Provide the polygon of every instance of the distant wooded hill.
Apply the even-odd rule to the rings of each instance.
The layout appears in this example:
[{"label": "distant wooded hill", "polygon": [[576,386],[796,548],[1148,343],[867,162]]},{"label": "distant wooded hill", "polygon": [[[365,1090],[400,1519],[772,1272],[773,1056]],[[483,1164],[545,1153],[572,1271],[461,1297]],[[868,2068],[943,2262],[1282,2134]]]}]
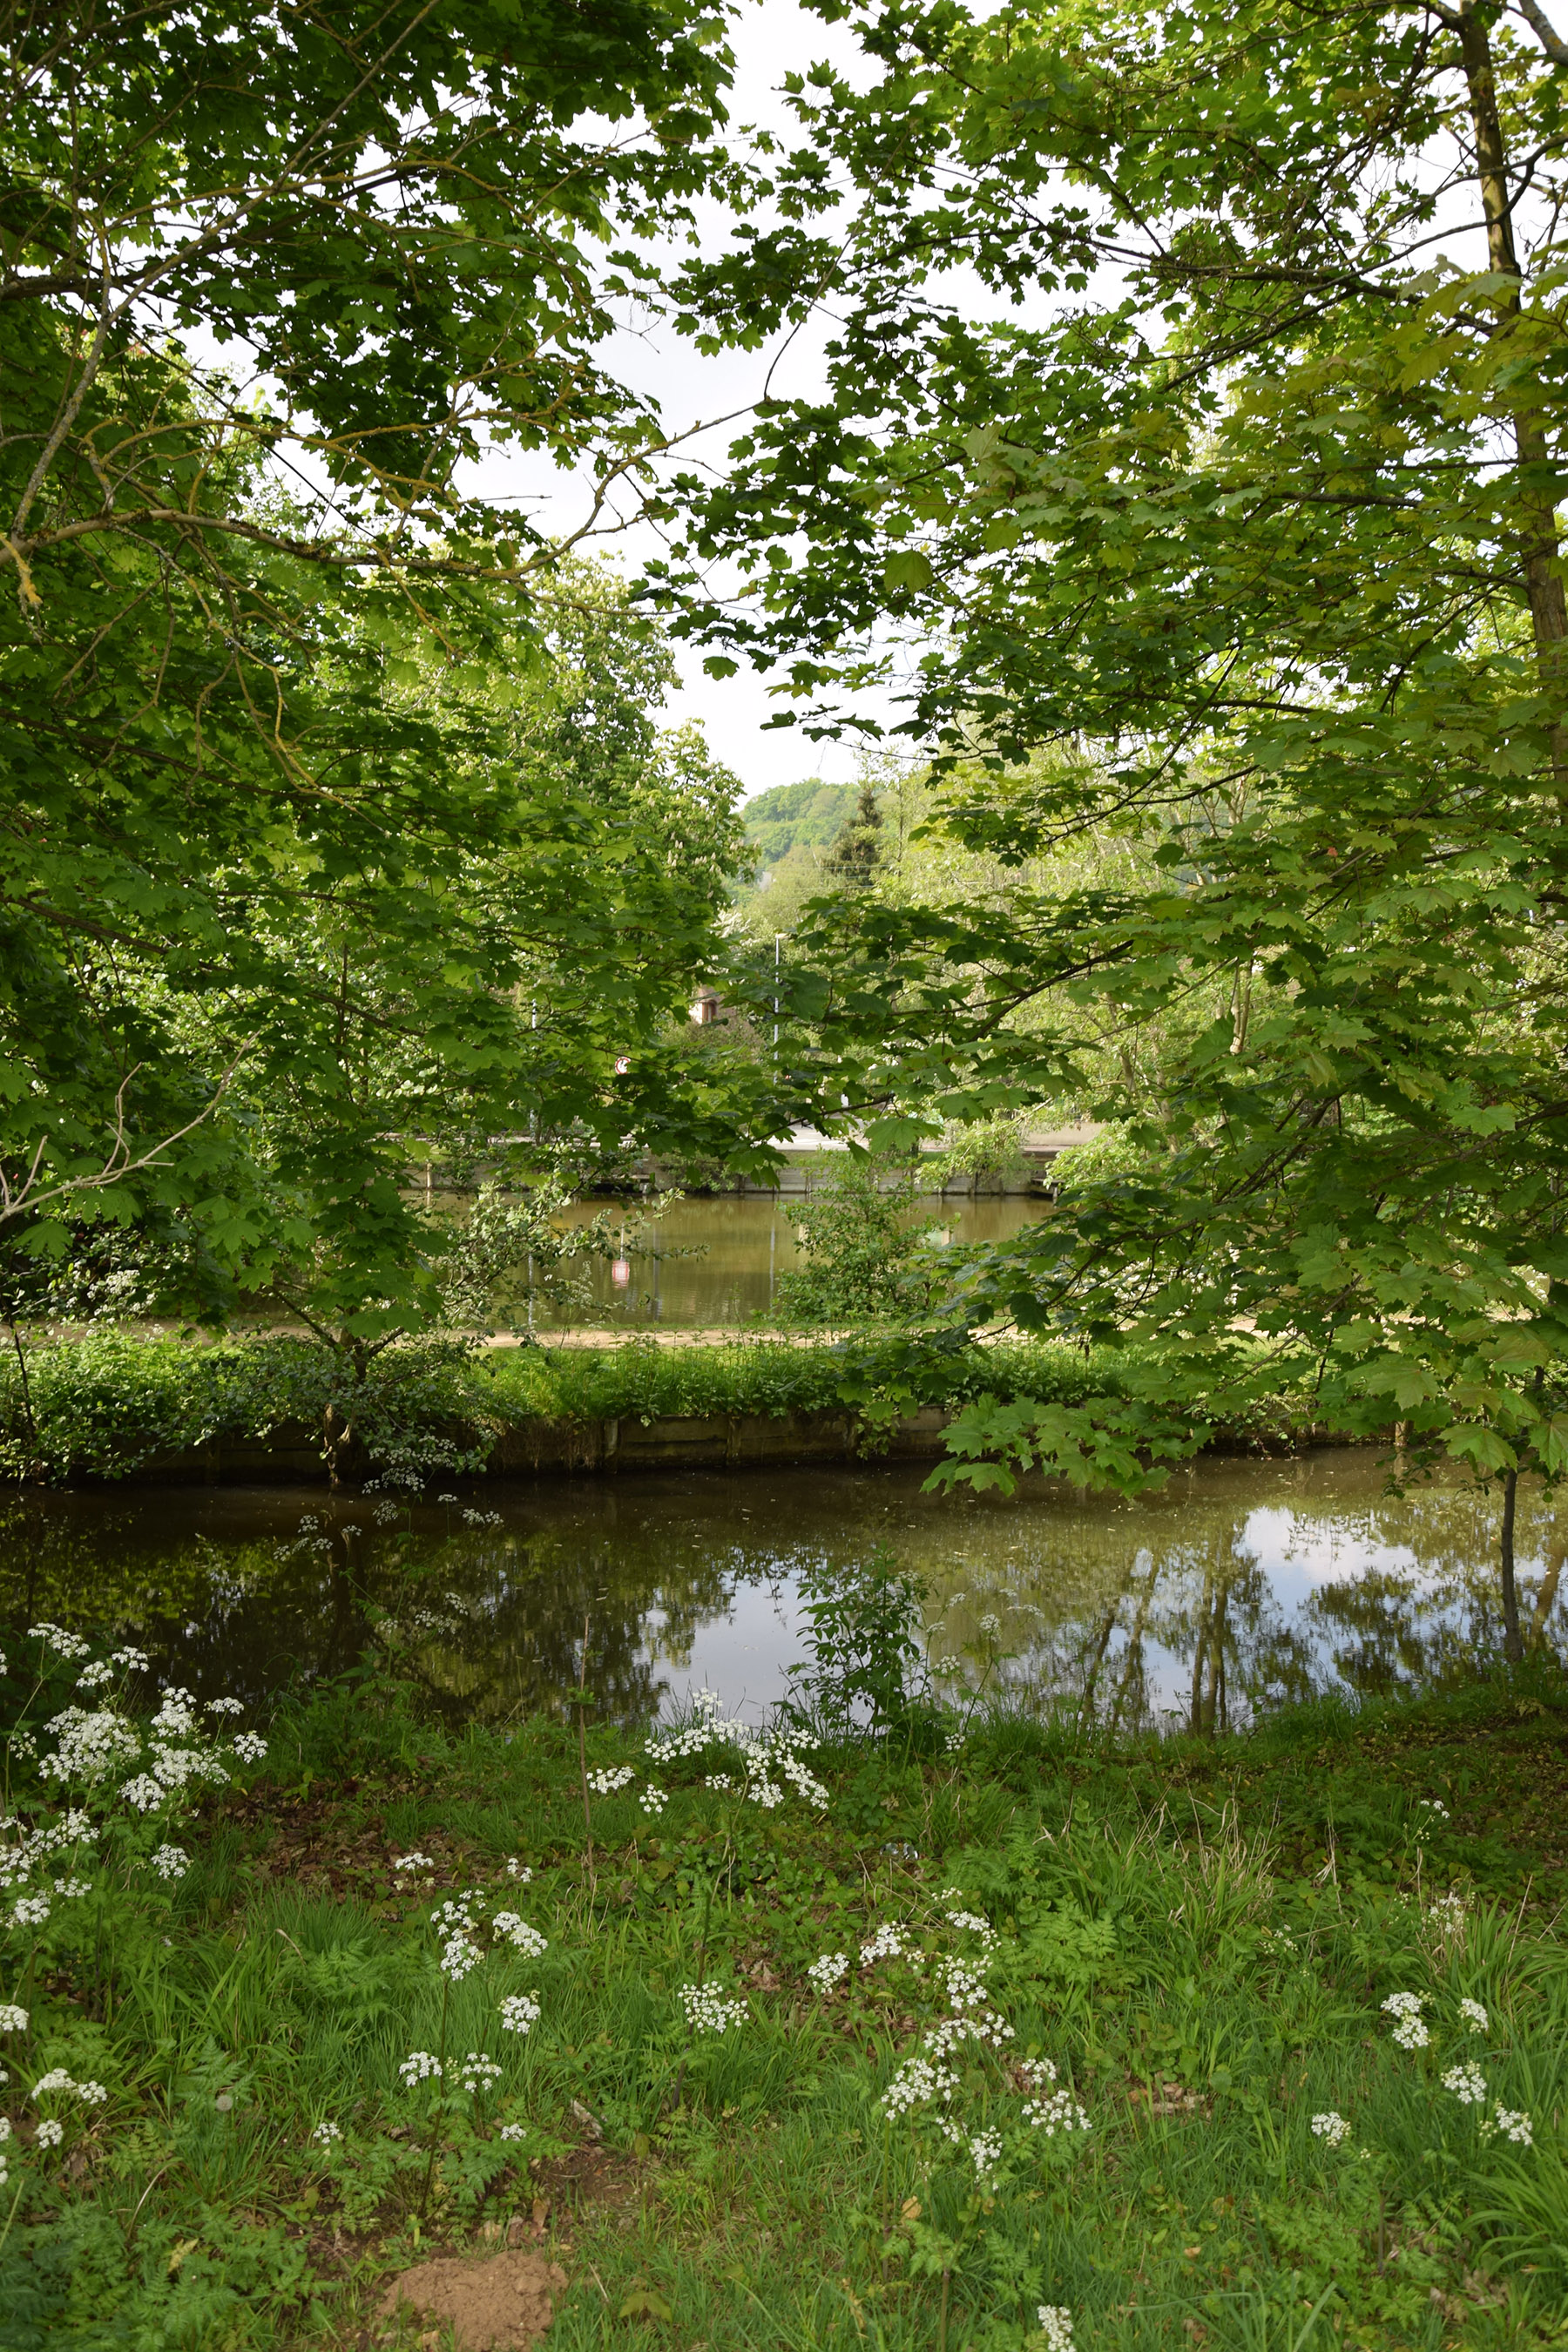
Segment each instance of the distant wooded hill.
[{"label": "distant wooded hill", "polygon": [[743,805],[741,814],[744,826],[764,868],[778,866],[797,847],[828,847],[836,839],[855,810],[858,789],[852,784],[809,781],[770,788]]}]

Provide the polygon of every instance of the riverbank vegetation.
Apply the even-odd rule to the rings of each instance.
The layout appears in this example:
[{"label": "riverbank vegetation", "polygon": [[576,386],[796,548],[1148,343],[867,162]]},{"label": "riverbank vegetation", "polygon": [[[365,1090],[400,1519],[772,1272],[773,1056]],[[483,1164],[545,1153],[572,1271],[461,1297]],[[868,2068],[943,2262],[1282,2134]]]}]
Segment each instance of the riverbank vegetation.
[{"label": "riverbank vegetation", "polygon": [[[330,1469],[415,1494],[437,1475],[481,1471],[507,1433],[638,1419],[841,1413],[861,1450],[874,1456],[900,1417],[933,1406],[952,1417],[956,1444],[989,1446],[997,1412],[1020,1415],[1044,1444],[1052,1443],[1052,1413],[1119,1391],[1125,1415],[1115,1442],[1134,1445],[1146,1421],[1167,1462],[1212,1444],[1285,1451],[1314,1435],[1311,1391],[1267,1367],[1226,1417],[1190,1427],[1183,1449],[1172,1447],[1140,1393],[1137,1358],[1044,1339],[931,1346],[887,1333],[676,1346],[635,1339],[605,1348],[524,1346],[484,1349],[441,1341],[385,1350],[363,1368],[306,1339],[262,1336],[206,1343],[140,1336],[111,1327],[0,1359],[0,1476],[29,1484],[121,1478],[216,1444],[262,1442],[282,1431]],[[1061,1427],[1061,1464],[1070,1475],[1070,1429]],[[1150,1456],[1142,1481],[1158,1480],[1162,1459]]]},{"label": "riverbank vegetation", "polygon": [[[1289,1710],[1238,1740],[1107,1739],[1079,1708],[1042,1718],[903,1701],[901,1678],[849,1674],[855,1627],[824,1621],[797,1700],[764,1738],[707,1708],[663,1728],[595,1721],[591,1627],[578,1708],[507,1727],[443,1728],[384,1671],[324,1687],[241,1729],[224,1692],[148,1691],[134,1650],[51,1626],[8,1636],[6,1866],[0,2218],[0,2346],[391,2344],[395,2298],[529,2292],[555,2344],[881,2345],[899,2352],[1060,2352],[1060,2346],[1386,2351],[1556,2344],[1568,2309],[1568,1971],[1553,1919],[1568,1891],[1568,1748],[1562,1679],[1500,1675],[1414,1705]],[[407,2311],[402,2341],[468,2308],[450,2299]]]}]

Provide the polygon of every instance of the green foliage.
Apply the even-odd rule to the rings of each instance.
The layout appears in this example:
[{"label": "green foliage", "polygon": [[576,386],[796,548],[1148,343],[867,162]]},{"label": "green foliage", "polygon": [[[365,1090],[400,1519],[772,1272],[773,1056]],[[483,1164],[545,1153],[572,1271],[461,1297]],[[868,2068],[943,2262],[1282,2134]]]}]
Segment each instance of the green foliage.
[{"label": "green foliage", "polygon": [[[653,1767],[668,1793],[651,1822],[637,1798],[651,1766],[640,1738],[590,1733],[591,1769],[634,1763],[632,1785],[592,1801],[595,1865],[588,1865],[574,1738],[545,1721],[451,1732],[411,1716],[409,1691],[384,1680],[313,1696],[273,1727],[266,1781],[210,1795],[182,1831],[194,1859],[178,1881],[90,1862],[95,1891],[46,1922],[36,1978],[12,1929],[0,1995],[29,2008],[27,2029],[5,2033],[10,2228],[0,2249],[0,2343],[19,2352],[108,2344],[329,2344],[370,2326],[391,2279],[432,2253],[485,2258],[515,2214],[572,2273],[552,2337],[581,2352],[603,2340],[605,2305],[735,2352],[807,2316],[818,2342],[874,2327],[890,2352],[934,2352],[945,2341],[1037,2348],[1040,2305],[1071,2311],[1076,2342],[1151,2352],[1181,2339],[1253,2347],[1300,2341],[1314,2305],[1342,2319],[1323,2338],[1393,2352],[1459,2330],[1466,2344],[1551,2343],[1567,2287],[1560,2210],[1568,1976],[1531,1852],[1500,1853],[1479,1831],[1487,1801],[1508,1816],[1518,1777],[1562,1778],[1561,1731],[1500,1683],[1415,1708],[1287,1713],[1249,1742],[1083,1746],[1069,1725],[978,1717],[963,1755],[916,1765],[898,1743],[854,1738],[810,1755],[827,1803],[746,1804],[711,1783],[712,1753],[700,1740]],[[962,2012],[1013,2027],[1002,2048],[964,2039],[940,2132],[924,2106],[889,2116],[881,2098],[952,2006],[951,1965],[984,1985]],[[479,1926],[482,1958],[454,1985],[442,1981],[437,1906],[457,1900],[480,1920],[515,1911],[548,1941],[533,1958]],[[1024,2120],[1021,2066],[1089,2122],[1050,2131]],[[721,2034],[689,2032],[679,1989],[700,1981],[740,2008]],[[1418,1994],[1429,2041],[1401,2049],[1383,2002]],[[104,2084],[100,2105],[29,2090],[50,2066]],[[80,1663],[47,1658],[29,1721],[54,1711]],[[497,2031],[500,1997],[532,1989],[541,2012],[526,2037]],[[414,2049],[458,2058],[447,2080],[405,2087],[398,2070]],[[1465,2104],[1441,2080],[1457,2064],[1479,2066],[1488,2104]],[[57,1801],[27,1765],[12,1797],[41,1820]],[[1531,2116],[1530,2147],[1488,2126],[1498,2105]],[[468,2050],[501,2070],[492,2089],[461,2087]],[[978,2132],[997,2139],[984,2186],[969,2150]],[[39,2112],[65,2121],[58,2155],[34,2135]],[[1331,2111],[1350,2126],[1341,2145],[1311,2127]],[[807,1971],[836,1951],[846,1964],[826,1985]]]},{"label": "green foliage", "polygon": [[806,1263],[782,1275],[774,1288],[774,1311],[779,1320],[831,1325],[888,1320],[901,1313],[917,1313],[931,1286],[923,1255],[924,1234],[914,1226],[916,1190],[921,1172],[908,1162],[850,1152],[834,1158],[804,1201],[784,1209]]},{"label": "green foliage", "polygon": [[775,866],[797,845],[826,849],[837,836],[854,807],[853,788],[811,779],[798,783],[775,787],[749,798],[742,813],[746,835],[761,866]]},{"label": "green foliage", "polygon": [[808,1569],[798,1585],[799,1604],[807,1624],[808,1664],[791,1669],[791,1705],[806,1722],[831,1737],[842,1738],[859,1727],[881,1736],[905,1723],[916,1688],[916,1671],[922,1654],[917,1634],[921,1622],[923,1591],[920,1579],[901,1569],[891,1552],[880,1549],[846,1571],[838,1567]]},{"label": "green foliage", "polygon": [[734,1141],[721,1071],[687,1084],[678,1023],[693,976],[710,963],[741,844],[729,779],[689,730],[660,730],[652,715],[672,674],[667,649],[604,578],[468,488],[477,457],[509,446],[566,465],[625,464],[656,420],[601,364],[639,237],[671,234],[736,172],[714,144],[728,64],[718,16],[621,0],[586,18],[571,5],[307,9],[266,27],[229,0],[111,4],[4,11],[9,147],[0,357],[12,394],[0,482],[7,593],[0,604],[0,1223],[47,1269],[72,1252],[83,1217],[132,1229],[182,1218],[231,1286],[272,1293],[358,1350],[438,1321],[439,1286],[407,1179],[460,1140],[563,1129],[698,1152]]},{"label": "green foliage", "polygon": [[[822,390],[766,404],[733,446],[729,476],[675,485],[689,557],[652,575],[685,629],[781,662],[812,726],[847,728],[875,685],[934,766],[926,863],[898,887],[822,906],[793,936],[787,1056],[816,1075],[823,1118],[850,1115],[889,1147],[1000,1108],[1068,1103],[1120,1129],[1127,1158],[1079,1173],[1053,1217],[967,1266],[951,1301],[954,1319],[1068,1332],[1163,1358],[1167,1432],[1243,1410],[1265,1340],[1280,1383],[1313,1391],[1317,1417],[1347,1433],[1405,1420],[1415,1454],[1461,1460],[1488,1480],[1563,1468],[1568,1102],[1563,1097],[1563,796],[1568,786],[1568,635],[1557,519],[1566,471],[1557,200],[1567,162],[1561,43],[1499,10],[1257,5],[949,6],[852,10],[860,69],[824,67],[793,86],[802,142],[776,164],[776,221],[745,248],[693,262],[686,292],[717,336],[795,319],[830,270],[837,304]],[[717,609],[698,583],[715,558],[738,564],[752,592]]]}]

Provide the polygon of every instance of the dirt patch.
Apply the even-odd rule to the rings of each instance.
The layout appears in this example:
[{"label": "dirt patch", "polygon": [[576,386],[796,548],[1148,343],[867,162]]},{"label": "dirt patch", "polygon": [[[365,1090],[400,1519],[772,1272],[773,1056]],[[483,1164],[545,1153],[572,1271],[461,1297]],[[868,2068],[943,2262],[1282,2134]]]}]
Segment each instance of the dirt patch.
[{"label": "dirt patch", "polygon": [[635,2160],[591,2145],[578,2147],[562,2158],[536,2162],[531,2168],[532,2180],[541,2197],[558,2218],[563,2219],[591,2204],[625,2200],[635,2191],[638,2167]]},{"label": "dirt patch", "polygon": [[567,2285],[566,2274],[556,2265],[533,2253],[509,2251],[481,2261],[441,2257],[415,2266],[392,2282],[381,2302],[382,2315],[392,2318],[406,2305],[425,2321],[451,2326],[459,2352],[524,2352],[549,2329],[556,2299]]}]

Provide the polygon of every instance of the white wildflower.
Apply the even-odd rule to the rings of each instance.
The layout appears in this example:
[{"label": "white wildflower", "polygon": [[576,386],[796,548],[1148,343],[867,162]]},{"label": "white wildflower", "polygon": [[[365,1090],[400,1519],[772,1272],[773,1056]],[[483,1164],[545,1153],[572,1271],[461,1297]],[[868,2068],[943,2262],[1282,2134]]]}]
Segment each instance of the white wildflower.
[{"label": "white wildflower", "polygon": [[174,1687],[166,1693],[158,1710],[152,1719],[151,1728],[153,1733],[174,1738],[187,1736],[196,1728],[197,1702],[193,1693],[182,1687]]},{"label": "white wildflower", "polygon": [[26,2032],[29,2021],[29,2011],[16,2003],[0,2003],[0,2032]]},{"label": "white wildflower", "polygon": [[418,1870],[430,1870],[435,1866],[426,1853],[416,1851],[405,1854],[394,1860],[391,1866],[394,1871],[399,1873]]},{"label": "white wildflower", "polygon": [[266,1740],[251,1731],[237,1734],[233,1742],[234,1752],[245,1763],[255,1763],[264,1759],[268,1751]]},{"label": "white wildflower", "polygon": [[400,2064],[398,2071],[405,2088],[413,2089],[420,2083],[427,2079],[442,2080],[443,2070],[440,2061],[432,2053],[423,2050],[415,2052]]},{"label": "white wildflower", "polygon": [[243,1714],[244,1708],[241,1702],[230,1696],[220,1696],[205,1701],[206,1712],[218,1715],[237,1716]]},{"label": "white wildflower", "polygon": [[321,2145],[329,2147],[342,2140],[342,2135],[340,2126],[334,2120],[325,2119],[316,2126],[310,2135],[312,2140]]},{"label": "white wildflower", "polygon": [[517,1857],[509,1857],[506,1867],[508,1876],[521,1884],[531,1883],[534,1874],[531,1867],[522,1863]]},{"label": "white wildflower", "polygon": [[500,2078],[502,2070],[497,2063],[484,2054],[469,2052],[462,2063],[459,2072],[462,2087],[471,2095],[487,2090]]},{"label": "white wildflower", "polygon": [[499,2136],[502,2140],[512,2142],[522,2141],[527,2136],[528,2128],[525,2124],[510,2122],[500,2126]]},{"label": "white wildflower", "polygon": [[1070,2308],[1043,2305],[1037,2307],[1037,2321],[1045,2340],[1046,2352],[1073,2352],[1072,2320]]},{"label": "white wildflower", "polygon": [[1446,2070],[1441,2078],[1443,2086],[1456,2096],[1462,2104],[1479,2105],[1485,2105],[1487,2085],[1479,2066],[1467,2063],[1454,2065]]},{"label": "white wildflower", "polygon": [[173,1843],[163,1843],[155,1850],[150,1858],[150,1866],[161,1879],[177,1881],[184,1875],[189,1866],[189,1856],[184,1849]]},{"label": "white wildflower", "polygon": [[588,1785],[600,1797],[607,1797],[616,1793],[629,1785],[637,1777],[636,1768],[629,1766],[599,1769],[588,1774]]},{"label": "white wildflower", "polygon": [[526,2035],[542,2014],[541,2005],[534,1994],[520,1993],[504,1996],[500,2004],[500,2015],[503,2030]]},{"label": "white wildflower", "polygon": [[452,1935],[443,1946],[439,1964],[442,1972],[453,1983],[460,1982],[479,1961],[482,1956],[479,1948],[461,1932]]},{"label": "white wildflower", "polygon": [[843,1952],[823,1953],[808,1968],[806,1973],[821,1992],[826,1992],[845,1976],[849,1965],[848,1955]]},{"label": "white wildflower", "polygon": [[981,2130],[971,2134],[968,2144],[969,2153],[974,2167],[977,2186],[984,2194],[994,2189],[996,2172],[1003,2159],[1004,2145],[1000,2136],[994,2132]]},{"label": "white wildflower", "polygon": [[689,2028],[694,2032],[722,2034],[732,2025],[738,2025],[745,2020],[746,2011],[743,2000],[725,2000],[718,1988],[711,1985],[699,1986],[689,1983],[680,1986],[679,1996],[684,2009]]},{"label": "white wildflower", "polygon": [[12,1925],[22,1927],[44,1926],[51,1916],[50,1904],[45,1896],[23,1896],[15,1904],[12,1915]]},{"label": "white wildflower", "polygon": [[721,1773],[706,1776],[704,1786],[710,1790],[722,1793],[732,1793],[734,1787],[733,1780],[730,1775]]},{"label": "white wildflower", "polygon": [[908,1947],[903,1932],[898,1926],[889,1923],[879,1927],[871,1940],[860,1947],[859,1958],[861,1968],[868,1968],[883,1958],[898,1958],[905,1956]]},{"label": "white wildflower", "polygon": [[1528,2112],[1509,2110],[1498,2102],[1494,2106],[1493,2117],[1481,2125],[1482,2134],[1489,2137],[1500,2134],[1514,2144],[1528,2147],[1533,2147],[1532,2120]]},{"label": "white wildflower", "polygon": [[148,1775],[142,1774],[121,1785],[121,1794],[136,1811],[145,1813],[163,1803],[168,1793],[159,1781]]},{"label": "white wildflower", "polygon": [[68,1633],[48,1620],[26,1628],[26,1638],[41,1639],[61,1657],[68,1661],[85,1658],[89,1654],[90,1646],[88,1642]]},{"label": "white wildflower", "polygon": [[959,2088],[959,2078],[952,2070],[919,2055],[904,2061],[879,2101],[886,2114],[893,2117],[902,2116],[915,2107],[945,2101]]},{"label": "white wildflower", "polygon": [[136,1760],[142,1753],[141,1737],[126,1718],[113,1709],[100,1709],[91,1713],[72,1705],[49,1721],[46,1728],[58,1741],[56,1753],[42,1759],[41,1769],[47,1777],[61,1780],[95,1782],[124,1764]]},{"label": "white wildflower", "polygon": [[150,1660],[146,1653],[134,1646],[126,1646],[111,1654],[111,1664],[131,1671],[149,1671]]},{"label": "white wildflower", "polygon": [[668,1801],[667,1792],[652,1782],[646,1784],[640,1794],[639,1801],[646,1811],[656,1817],[662,1812]]},{"label": "white wildflower", "polygon": [[1400,1991],[1389,1996],[1382,2004],[1383,2012],[1392,2015],[1395,2021],[1393,2038],[1397,2045],[1408,2051],[1414,2051],[1427,2046],[1431,2037],[1422,2016],[1423,1996],[1410,1991]]},{"label": "white wildflower", "polygon": [[90,1891],[89,1882],[75,1876],[66,1878],[58,1878],[53,1881],[53,1894],[61,1900],[76,1900],[86,1896]]},{"label": "white wildflower", "polygon": [[1331,2147],[1341,2147],[1349,2136],[1351,2128],[1348,2119],[1336,2111],[1331,2110],[1315,2114],[1310,2120],[1310,2131]]},{"label": "white wildflower", "polygon": [[35,2137],[37,2145],[41,2147],[58,2147],[64,2138],[64,2125],[58,2118],[46,2118],[37,2125]]},{"label": "white wildflower", "polygon": [[1059,2089],[1025,2102],[1023,2112],[1031,2127],[1040,2130],[1047,2139],[1075,2132],[1088,2133],[1091,2126],[1087,2112],[1068,2089]]},{"label": "white wildflower", "polygon": [[77,1682],[78,1689],[90,1693],[101,1687],[103,1684],[113,1679],[114,1668],[108,1661],[97,1661],[84,1668]]},{"label": "white wildflower", "polygon": [[547,1940],[542,1934],[515,1913],[502,1910],[495,1914],[492,1923],[494,1932],[505,1937],[514,1947],[531,1957],[539,1957],[547,1948]]},{"label": "white wildflower", "polygon": [[1471,2032],[1485,2033],[1489,2028],[1489,2013],[1484,2006],[1472,1999],[1466,1998],[1458,2002],[1458,2014],[1467,2023]]}]

